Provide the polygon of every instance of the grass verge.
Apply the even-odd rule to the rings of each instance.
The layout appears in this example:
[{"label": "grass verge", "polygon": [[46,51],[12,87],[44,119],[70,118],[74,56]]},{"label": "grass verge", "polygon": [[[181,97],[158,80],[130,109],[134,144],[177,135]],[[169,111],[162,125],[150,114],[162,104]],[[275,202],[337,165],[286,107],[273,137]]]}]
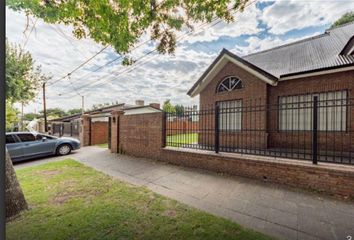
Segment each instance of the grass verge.
[{"label": "grass verge", "polygon": [[198,133],[191,133],[187,134],[181,134],[171,135],[166,137],[166,142],[167,146],[177,147],[182,146],[186,144],[196,144],[198,141]]},{"label": "grass verge", "polygon": [[30,210],[25,212],[6,225],[7,239],[45,240],[66,239],[208,239],[234,239],[251,240],[270,239],[269,237],[251,230],[245,229],[231,221],[208,214],[154,193],[143,187],[137,187],[114,179],[91,168],[85,166],[73,160],[65,160],[17,170],[17,175],[27,200],[30,206]]}]

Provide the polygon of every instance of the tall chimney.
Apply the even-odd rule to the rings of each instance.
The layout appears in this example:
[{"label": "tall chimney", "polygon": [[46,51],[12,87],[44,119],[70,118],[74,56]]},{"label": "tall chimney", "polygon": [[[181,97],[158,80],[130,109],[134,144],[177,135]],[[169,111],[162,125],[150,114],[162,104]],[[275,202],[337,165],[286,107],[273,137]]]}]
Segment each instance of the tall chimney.
[{"label": "tall chimney", "polygon": [[135,105],[140,106],[144,106],[144,100],[136,100],[135,103]]}]

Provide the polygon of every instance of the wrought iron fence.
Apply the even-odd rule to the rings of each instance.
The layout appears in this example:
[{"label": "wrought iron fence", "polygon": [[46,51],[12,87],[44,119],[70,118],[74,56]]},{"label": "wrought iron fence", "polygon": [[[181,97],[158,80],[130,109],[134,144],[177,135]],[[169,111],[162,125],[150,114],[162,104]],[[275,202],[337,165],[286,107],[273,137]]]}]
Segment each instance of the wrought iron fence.
[{"label": "wrought iron fence", "polygon": [[283,97],[279,98],[277,104],[260,104],[261,101],[244,101],[240,100],[219,102],[214,106],[206,106],[201,109],[187,108],[177,113],[165,113],[165,145],[174,147],[198,149],[215,151],[268,156],[280,158],[311,160],[315,164],[319,162],[354,164],[354,99],[349,99],[345,93],[336,94],[332,95],[312,95],[308,97],[299,96]]},{"label": "wrought iron fence", "polygon": [[80,125],[80,121],[73,121],[69,122],[53,122],[51,125],[51,133],[52,135],[61,137],[64,136],[68,136],[77,138],[79,137]]}]

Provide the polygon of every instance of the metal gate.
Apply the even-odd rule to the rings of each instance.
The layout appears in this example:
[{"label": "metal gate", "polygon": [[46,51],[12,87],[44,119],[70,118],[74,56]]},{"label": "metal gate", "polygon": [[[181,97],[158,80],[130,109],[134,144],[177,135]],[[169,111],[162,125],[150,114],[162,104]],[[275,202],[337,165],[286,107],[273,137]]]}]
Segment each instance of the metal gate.
[{"label": "metal gate", "polygon": [[78,139],[79,137],[80,125],[80,121],[76,120],[77,121],[65,122],[55,122],[51,124],[52,134],[52,135],[60,137],[64,136],[76,138]]}]

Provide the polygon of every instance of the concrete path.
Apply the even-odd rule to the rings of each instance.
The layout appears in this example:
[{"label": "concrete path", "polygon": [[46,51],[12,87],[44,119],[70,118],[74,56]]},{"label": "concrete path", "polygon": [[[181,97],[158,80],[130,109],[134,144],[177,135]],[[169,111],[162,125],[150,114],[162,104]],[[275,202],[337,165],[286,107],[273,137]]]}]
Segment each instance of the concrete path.
[{"label": "concrete path", "polygon": [[[207,171],[176,166],[160,162],[121,155],[112,154],[106,149],[93,146],[84,148],[69,156],[74,159],[116,178],[136,185],[145,186],[153,191],[210,213],[230,219],[244,226],[281,239],[295,239],[304,240],[311,239],[346,240],[348,236],[354,237],[354,202],[349,202],[337,200],[321,195],[239,177],[221,175]],[[51,161],[61,160],[69,157],[53,157],[14,165],[16,169],[28,166],[40,164]]]}]

